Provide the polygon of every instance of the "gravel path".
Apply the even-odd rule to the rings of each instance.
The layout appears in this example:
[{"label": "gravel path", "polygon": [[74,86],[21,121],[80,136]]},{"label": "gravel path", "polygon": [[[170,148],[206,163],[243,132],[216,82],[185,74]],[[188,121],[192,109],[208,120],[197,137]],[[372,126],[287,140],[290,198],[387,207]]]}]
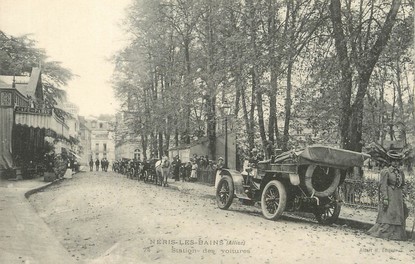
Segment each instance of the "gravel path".
[{"label": "gravel path", "polygon": [[127,179],[123,176],[108,172],[88,172],[75,175],[73,179],[69,179],[44,191],[31,196],[30,201],[38,212],[72,256],[81,263],[278,263],[415,263],[415,248],[413,242],[395,242],[372,238],[360,231],[340,227],[324,227],[309,222],[284,220],[274,222],[263,219],[258,208],[242,206],[235,202],[228,211],[219,210],[214,201],[207,198],[205,194],[188,190],[179,191]]}]

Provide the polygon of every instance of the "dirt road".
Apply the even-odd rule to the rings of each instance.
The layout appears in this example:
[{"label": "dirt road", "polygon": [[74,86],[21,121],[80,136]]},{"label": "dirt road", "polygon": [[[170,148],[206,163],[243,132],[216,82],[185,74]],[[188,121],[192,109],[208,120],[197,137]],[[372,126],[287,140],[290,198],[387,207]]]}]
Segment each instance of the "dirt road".
[{"label": "dirt road", "polygon": [[324,227],[309,222],[282,220],[274,222],[263,219],[257,208],[242,206],[235,202],[228,211],[219,210],[214,201],[199,193],[183,192],[127,179],[123,176],[108,172],[88,172],[75,175],[73,179],[69,179],[44,191],[31,196],[30,201],[72,256],[81,263],[314,263],[415,263],[415,243],[387,241],[370,237],[359,231],[338,227]]}]

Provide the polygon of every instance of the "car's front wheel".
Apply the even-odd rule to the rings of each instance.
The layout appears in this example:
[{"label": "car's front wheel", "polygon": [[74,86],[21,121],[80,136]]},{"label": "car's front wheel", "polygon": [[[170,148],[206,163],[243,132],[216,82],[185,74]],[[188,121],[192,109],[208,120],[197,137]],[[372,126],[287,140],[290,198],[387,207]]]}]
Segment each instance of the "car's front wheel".
[{"label": "car's front wheel", "polygon": [[234,195],[234,187],[232,179],[230,176],[224,175],[221,179],[218,184],[216,191],[216,198],[217,204],[220,209],[228,209],[232,203]]},{"label": "car's front wheel", "polygon": [[269,220],[275,220],[279,218],[282,214],[285,209],[287,197],[285,187],[280,181],[276,180],[271,180],[265,187],[262,193],[261,200],[261,204],[262,212],[265,218]]}]

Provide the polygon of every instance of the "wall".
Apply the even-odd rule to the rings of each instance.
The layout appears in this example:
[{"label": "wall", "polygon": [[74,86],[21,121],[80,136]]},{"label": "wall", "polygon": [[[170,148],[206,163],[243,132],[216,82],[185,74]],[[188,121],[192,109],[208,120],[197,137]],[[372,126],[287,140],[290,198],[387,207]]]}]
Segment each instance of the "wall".
[{"label": "wall", "polygon": [[[173,149],[169,150],[169,158],[171,159],[178,154],[182,162],[188,162],[193,155],[193,154],[197,154],[199,156],[204,156],[209,155],[208,141],[201,142],[203,143],[190,146],[191,147],[180,149]],[[232,169],[236,169],[236,133],[228,133],[228,167]],[[215,159],[221,157],[225,158],[225,137],[226,136],[222,135],[217,137],[216,142],[216,155]],[[209,160],[213,158],[209,156]]]}]

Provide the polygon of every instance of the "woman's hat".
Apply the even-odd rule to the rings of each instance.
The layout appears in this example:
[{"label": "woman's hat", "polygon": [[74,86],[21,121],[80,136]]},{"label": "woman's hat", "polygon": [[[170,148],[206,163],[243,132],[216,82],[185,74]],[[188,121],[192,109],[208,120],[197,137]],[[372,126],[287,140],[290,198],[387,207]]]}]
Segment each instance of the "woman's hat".
[{"label": "woman's hat", "polygon": [[221,157],[219,157],[218,160],[225,160]]}]

